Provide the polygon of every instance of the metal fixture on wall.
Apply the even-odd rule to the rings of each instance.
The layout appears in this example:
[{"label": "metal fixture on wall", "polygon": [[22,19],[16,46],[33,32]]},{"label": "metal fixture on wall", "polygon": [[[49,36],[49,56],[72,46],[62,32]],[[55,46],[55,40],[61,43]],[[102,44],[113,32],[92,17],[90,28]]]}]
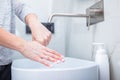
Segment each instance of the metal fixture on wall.
[{"label": "metal fixture on wall", "polygon": [[99,1],[90,7],[86,9],[86,14],[80,14],[66,13],[54,13],[51,15],[50,16],[48,22],[50,23],[52,21],[53,17],[58,17],[56,16],[63,17],[77,17],[86,18],[86,22],[87,20],[86,25],[89,27],[91,25],[104,21],[104,7],[103,0],[102,0],[100,1]]},{"label": "metal fixture on wall", "polygon": [[89,26],[100,22],[104,21],[104,5],[103,0],[99,1],[90,7],[86,9],[86,14],[90,16],[88,17],[87,18],[87,26]]}]

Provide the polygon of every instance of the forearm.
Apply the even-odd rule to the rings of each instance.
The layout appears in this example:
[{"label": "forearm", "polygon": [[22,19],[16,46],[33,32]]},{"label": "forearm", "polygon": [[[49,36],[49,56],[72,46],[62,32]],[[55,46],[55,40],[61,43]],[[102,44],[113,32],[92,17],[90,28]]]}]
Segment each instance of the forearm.
[{"label": "forearm", "polygon": [[40,21],[36,15],[37,14],[30,13],[32,14],[28,14],[25,18],[25,21],[27,25],[32,29],[30,30],[34,30],[39,29],[36,27],[38,27],[42,26],[40,27],[44,26],[40,23]]},{"label": "forearm", "polygon": [[35,22],[35,24],[38,19],[39,18],[35,15],[37,14],[30,13],[32,14],[28,14],[25,18],[25,20],[26,24],[30,25],[32,23],[30,22]]},{"label": "forearm", "polygon": [[1,28],[0,29],[0,45],[6,47],[19,51],[22,51],[23,46],[26,41],[21,38],[16,36],[13,34],[12,34],[9,32]]},{"label": "forearm", "polygon": [[35,14],[28,14],[25,18],[26,24],[30,27],[32,34],[32,39],[36,41],[45,46],[47,46],[49,43],[51,39],[52,34],[51,33],[45,26],[40,23],[40,21]]}]

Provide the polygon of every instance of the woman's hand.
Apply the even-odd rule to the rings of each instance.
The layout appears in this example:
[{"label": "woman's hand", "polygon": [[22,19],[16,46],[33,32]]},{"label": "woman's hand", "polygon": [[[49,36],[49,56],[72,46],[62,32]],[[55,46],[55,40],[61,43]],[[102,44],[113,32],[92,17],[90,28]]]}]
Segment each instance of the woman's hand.
[{"label": "woman's hand", "polygon": [[39,23],[34,25],[35,27],[31,30],[32,32],[32,40],[35,41],[36,41],[45,46],[47,46],[49,43],[51,39],[52,35],[50,31],[44,26],[42,24]]},{"label": "woman's hand", "polygon": [[26,23],[30,28],[32,33],[32,37],[33,41],[36,41],[45,46],[47,46],[49,43],[51,39],[52,34],[51,33],[46,27],[41,24],[39,19],[38,18],[35,14],[31,14],[27,15],[25,19]]},{"label": "woman's hand", "polygon": [[32,34],[32,39],[34,39],[30,42],[28,42],[24,43],[24,50],[19,51],[25,56],[31,59],[39,62],[47,66],[52,66],[49,64],[49,60],[51,62],[55,62],[64,61],[63,57],[62,56],[62,55],[57,52],[46,47],[44,46],[47,46],[49,43],[51,39],[52,34],[51,33],[46,27],[41,24],[38,18],[35,14],[30,14],[26,16],[25,19],[26,24],[30,27]]},{"label": "woman's hand", "polygon": [[32,42],[27,41],[29,42],[24,43],[23,50],[22,48],[20,52],[26,57],[33,60],[41,63],[45,65],[50,67],[52,65],[48,62],[52,62],[63,61],[63,56],[57,52],[46,47],[42,45],[35,41],[30,41]]}]

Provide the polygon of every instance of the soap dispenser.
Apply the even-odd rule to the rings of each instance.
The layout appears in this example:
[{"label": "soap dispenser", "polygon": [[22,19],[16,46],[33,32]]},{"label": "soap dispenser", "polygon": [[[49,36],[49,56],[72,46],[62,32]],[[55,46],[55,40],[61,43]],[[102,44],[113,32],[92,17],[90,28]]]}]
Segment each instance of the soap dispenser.
[{"label": "soap dispenser", "polygon": [[103,43],[93,43],[95,51],[94,50],[95,54],[95,61],[97,64],[99,68],[99,80],[110,80],[110,76],[109,65],[109,60],[106,49],[105,48],[105,44]]}]

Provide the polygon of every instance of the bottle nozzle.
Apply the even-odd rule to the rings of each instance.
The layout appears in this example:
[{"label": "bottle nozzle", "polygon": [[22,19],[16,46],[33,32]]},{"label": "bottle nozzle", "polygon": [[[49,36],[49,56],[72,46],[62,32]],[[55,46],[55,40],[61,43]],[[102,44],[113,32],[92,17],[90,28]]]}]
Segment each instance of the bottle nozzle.
[{"label": "bottle nozzle", "polygon": [[105,44],[103,43],[95,43],[97,42],[93,43],[94,48],[101,49],[105,48]]},{"label": "bottle nozzle", "polygon": [[100,43],[94,42],[93,45],[104,45],[104,43]]}]

